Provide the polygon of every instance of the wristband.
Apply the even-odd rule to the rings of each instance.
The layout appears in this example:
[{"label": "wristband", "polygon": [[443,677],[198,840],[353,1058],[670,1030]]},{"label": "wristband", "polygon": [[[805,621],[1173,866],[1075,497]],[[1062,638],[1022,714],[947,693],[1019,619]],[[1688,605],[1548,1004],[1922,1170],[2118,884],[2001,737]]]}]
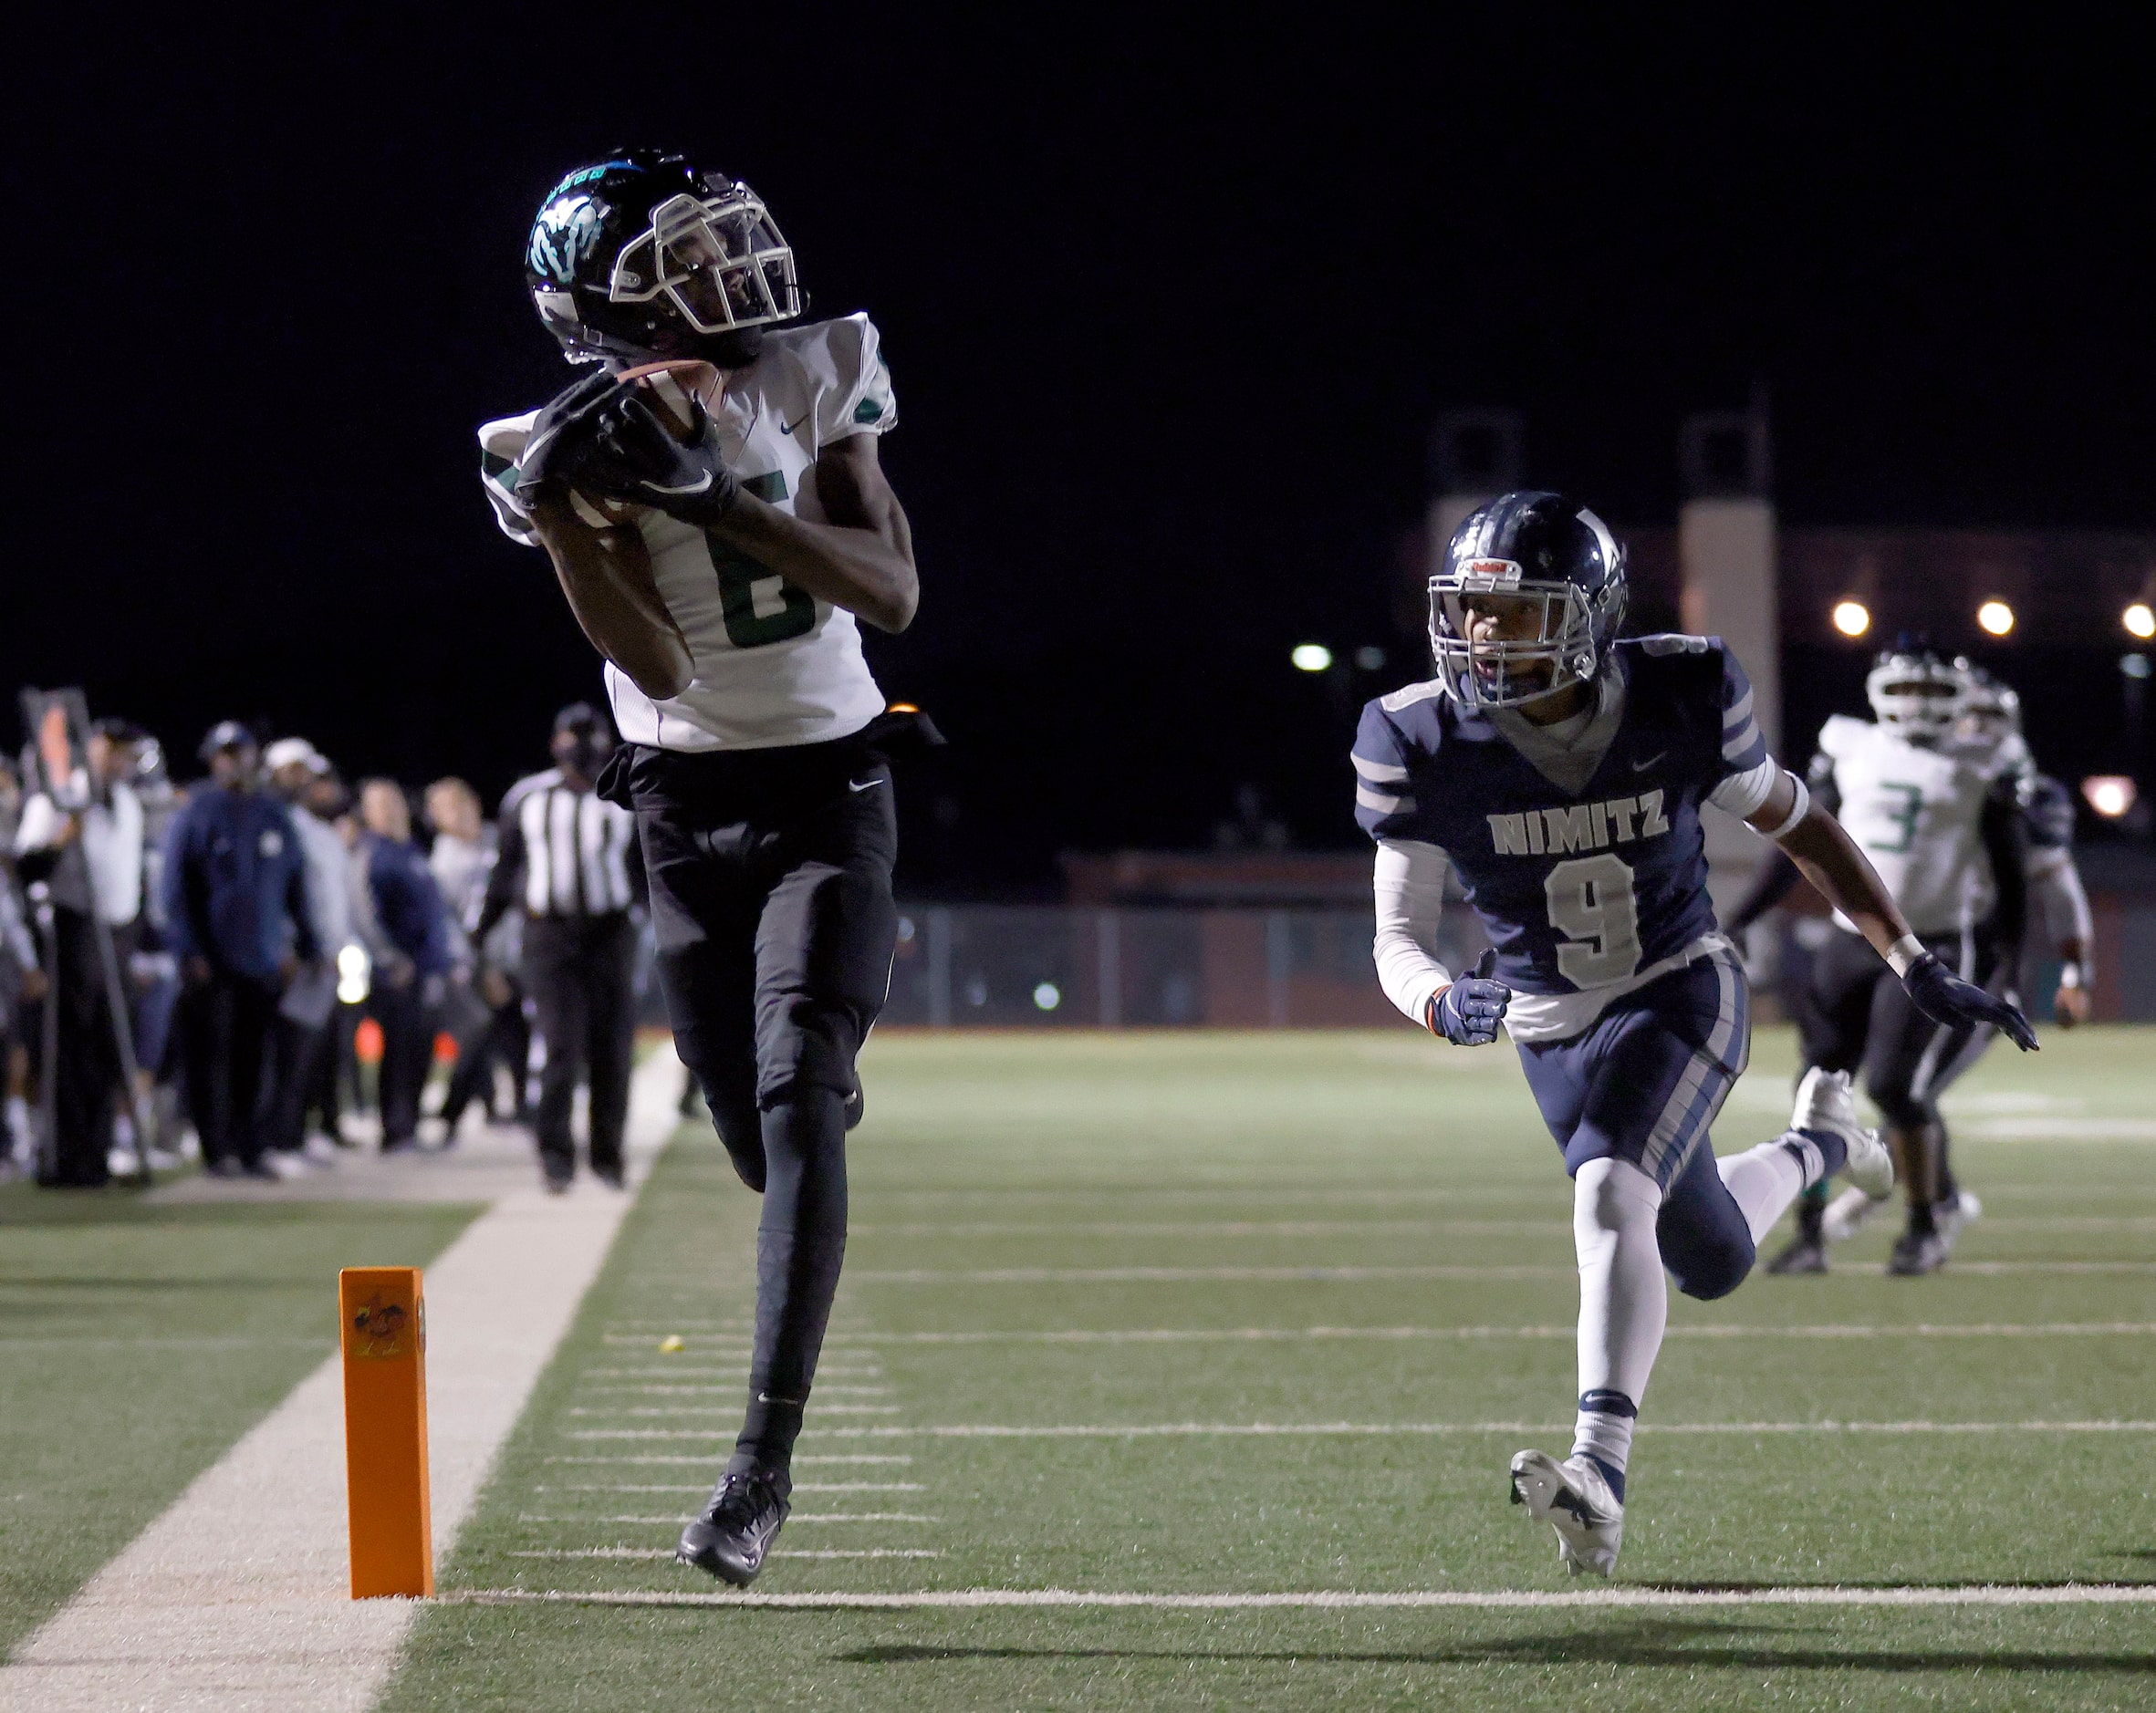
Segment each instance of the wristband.
[{"label": "wristband", "polygon": [[1761,836],[1771,840],[1779,839],[1794,829],[1808,813],[1811,804],[1810,794],[1805,781],[1792,773],[1786,773],[1795,788],[1795,797],[1792,809],[1783,822],[1772,828],[1760,830]]},{"label": "wristband", "polygon": [[1906,934],[1897,940],[1886,952],[1886,960],[1898,977],[1905,978],[1911,967],[1919,960],[1927,954],[1925,947],[1913,934]]}]

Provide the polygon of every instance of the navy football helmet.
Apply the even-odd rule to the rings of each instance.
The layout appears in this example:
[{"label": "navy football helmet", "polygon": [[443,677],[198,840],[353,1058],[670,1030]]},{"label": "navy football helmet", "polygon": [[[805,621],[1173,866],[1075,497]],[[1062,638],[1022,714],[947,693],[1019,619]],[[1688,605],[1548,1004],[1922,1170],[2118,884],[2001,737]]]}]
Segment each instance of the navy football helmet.
[{"label": "navy football helmet", "polygon": [[527,239],[524,273],[541,319],[572,361],[640,362],[657,358],[698,358],[727,368],[754,358],[765,326],[795,318],[804,310],[792,253],[762,202],[747,185],[718,173],[701,173],[682,156],[638,149],[568,173],[545,198]]},{"label": "navy football helmet", "polygon": [[[1514,707],[1597,677],[1608,665],[1627,603],[1626,552],[1599,517],[1576,501],[1549,491],[1516,491],[1501,496],[1469,515],[1451,537],[1443,566],[1429,581],[1430,635],[1437,674],[1446,691],[1465,708]],[[1478,597],[1505,597],[1534,605],[1537,622],[1532,637],[1471,641],[1468,606]]]}]

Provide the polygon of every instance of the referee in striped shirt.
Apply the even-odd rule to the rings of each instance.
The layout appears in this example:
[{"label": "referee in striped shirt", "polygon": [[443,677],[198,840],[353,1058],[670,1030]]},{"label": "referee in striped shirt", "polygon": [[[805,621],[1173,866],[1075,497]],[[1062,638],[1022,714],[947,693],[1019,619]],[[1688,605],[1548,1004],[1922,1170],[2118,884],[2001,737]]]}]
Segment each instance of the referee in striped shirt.
[{"label": "referee in striped shirt", "polygon": [[594,794],[594,784],[614,744],[609,722],[589,704],[578,701],[557,714],[550,747],[556,766],[516,782],[503,802],[499,820],[499,853],[471,940],[478,946],[513,907],[526,911],[521,967],[543,1061],[535,1124],[547,1188],[566,1191],[576,1170],[570,1112],[579,1068],[589,1082],[589,1166],[599,1180],[618,1189],[623,1183],[622,1140],[629,1100],[635,1010],[633,979],[638,931],[648,890],[632,815]]}]

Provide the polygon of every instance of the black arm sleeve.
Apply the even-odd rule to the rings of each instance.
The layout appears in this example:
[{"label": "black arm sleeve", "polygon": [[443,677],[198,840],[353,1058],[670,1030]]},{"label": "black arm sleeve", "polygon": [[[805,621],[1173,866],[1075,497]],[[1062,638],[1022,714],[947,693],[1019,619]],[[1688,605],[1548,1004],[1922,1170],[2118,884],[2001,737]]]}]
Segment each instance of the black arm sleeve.
[{"label": "black arm sleeve", "polygon": [[1998,898],[1993,919],[2003,968],[2010,970],[2017,965],[2027,919],[2026,853],[2027,826],[2020,809],[2013,781],[2007,780],[1995,786],[1986,800],[1980,823],[1981,836],[1993,870]]},{"label": "black arm sleeve", "polygon": [[521,895],[527,856],[521,822],[521,800],[513,793],[503,804],[497,825],[497,856],[488,877],[482,905],[476,922],[471,926],[470,938],[475,955],[483,955],[484,941]]}]

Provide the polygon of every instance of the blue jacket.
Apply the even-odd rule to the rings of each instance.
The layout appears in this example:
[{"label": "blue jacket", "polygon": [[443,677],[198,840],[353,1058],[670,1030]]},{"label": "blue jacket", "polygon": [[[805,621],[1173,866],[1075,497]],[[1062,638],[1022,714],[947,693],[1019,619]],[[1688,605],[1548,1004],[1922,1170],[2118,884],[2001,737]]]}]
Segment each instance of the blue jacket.
[{"label": "blue jacket", "polygon": [[162,878],[170,949],[180,959],[201,955],[221,971],[274,983],[285,947],[292,943],[303,960],[320,954],[307,898],[305,852],[286,808],[272,797],[203,785],[176,816],[167,833]]},{"label": "blue jacket", "polygon": [[422,977],[445,972],[454,960],[448,910],[425,856],[415,845],[370,835],[367,840],[367,874],[380,932],[396,949],[412,960]]}]

